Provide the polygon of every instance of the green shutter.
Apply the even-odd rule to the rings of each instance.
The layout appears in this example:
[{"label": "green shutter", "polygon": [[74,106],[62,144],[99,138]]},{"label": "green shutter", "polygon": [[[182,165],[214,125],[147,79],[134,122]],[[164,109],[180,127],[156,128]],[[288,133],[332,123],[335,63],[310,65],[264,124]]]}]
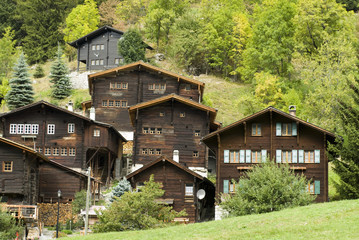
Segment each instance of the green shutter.
[{"label": "green shutter", "polygon": [[276,136],[281,136],[281,135],[282,129],[281,131],[282,124],[280,123],[276,123]]},{"label": "green shutter", "polygon": [[315,160],[314,158],[315,162],[316,163],[320,163],[320,150],[315,150]]},{"label": "green shutter", "polygon": [[292,150],[292,163],[297,163],[297,155],[298,151],[296,150]]},{"label": "green shutter", "polygon": [[245,150],[240,150],[240,163],[245,163]]},{"label": "green shutter", "polygon": [[281,163],[281,159],[282,151],[277,149],[276,152],[276,163]]},{"label": "green shutter", "polygon": [[294,121],[292,124],[292,136],[297,136],[297,125]]},{"label": "green shutter", "polygon": [[251,163],[251,150],[246,150],[246,163]]},{"label": "green shutter", "polygon": [[320,181],[319,180],[315,180],[314,183],[315,190],[314,188],[315,192],[315,194],[318,194],[319,196],[320,192]]},{"label": "green shutter", "polygon": [[223,180],[223,193],[229,193],[229,180]]},{"label": "green shutter", "polygon": [[224,163],[229,163],[229,150],[224,150]]},{"label": "green shutter", "polygon": [[261,161],[263,162],[266,162],[267,156],[267,150],[261,150],[261,159],[262,157]]},{"label": "green shutter", "polygon": [[299,160],[298,158],[299,163],[304,163],[304,150],[298,150]]}]

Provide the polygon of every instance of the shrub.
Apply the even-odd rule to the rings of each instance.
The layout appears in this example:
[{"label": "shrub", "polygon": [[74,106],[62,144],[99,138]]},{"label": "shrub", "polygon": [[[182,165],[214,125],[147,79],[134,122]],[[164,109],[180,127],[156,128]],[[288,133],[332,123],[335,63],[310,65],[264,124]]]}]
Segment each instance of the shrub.
[{"label": "shrub", "polygon": [[222,195],[223,200],[221,206],[228,212],[230,216],[236,216],[269,212],[291,207],[308,205],[314,201],[315,196],[308,194],[306,190],[307,182],[306,178],[302,175],[296,175],[289,169],[288,165],[282,164],[279,165],[271,161],[267,161],[267,162],[254,167],[252,171],[248,172],[245,176],[241,177],[237,183],[235,183],[236,188],[236,192],[233,196],[226,194]]},{"label": "shrub", "polygon": [[33,75],[34,78],[41,78],[45,76],[44,70],[43,69],[41,65],[39,63],[36,67],[35,71]]},{"label": "shrub", "polygon": [[1,211],[1,206],[0,208],[0,239],[15,239],[16,237],[16,233],[17,233],[21,236],[19,237],[20,239],[23,232],[23,227],[16,223],[16,219],[14,218],[9,214]]},{"label": "shrub", "polygon": [[[83,191],[80,191],[75,194],[75,198],[73,202],[72,203],[72,208],[73,214],[79,214],[81,211],[81,209],[85,209],[86,207],[86,190],[81,190]],[[91,198],[90,201],[91,203]]]}]

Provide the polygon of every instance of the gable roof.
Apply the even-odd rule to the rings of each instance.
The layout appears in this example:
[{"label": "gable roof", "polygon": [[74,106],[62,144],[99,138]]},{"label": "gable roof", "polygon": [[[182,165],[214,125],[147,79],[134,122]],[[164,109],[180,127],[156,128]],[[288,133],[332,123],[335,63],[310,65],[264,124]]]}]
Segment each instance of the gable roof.
[{"label": "gable roof", "polygon": [[164,156],[160,156],[159,158],[145,165],[139,169],[131,173],[126,176],[126,179],[129,179],[136,175],[141,173],[146,170],[158,163],[161,162],[167,162],[182,170],[183,171],[188,173],[197,178],[201,180],[210,182],[208,179],[196,173],[188,168],[173,160],[169,159]]},{"label": "gable roof", "polygon": [[141,109],[157,105],[168,101],[172,99],[182,103],[201,110],[204,111],[208,111],[210,115],[210,122],[214,124],[217,112],[217,109],[210,107],[207,106],[197,102],[185,97],[180,96],[176,94],[173,93],[168,95],[158,98],[144,102],[138,103],[140,104],[133,105],[128,108],[131,122],[133,126],[137,109]]},{"label": "gable roof", "polygon": [[116,29],[112,27],[108,26],[104,26],[102,27],[101,27],[76,40],[72,42],[68,43],[71,46],[75,47],[75,48],[85,42],[89,40],[87,39],[92,39],[110,30],[119,34],[124,34],[124,32]]},{"label": "gable roof", "polygon": [[[21,144],[11,140],[1,137],[0,138],[0,142],[7,144],[22,150],[34,155],[41,159],[45,162],[55,166],[55,167],[60,168],[68,172],[70,172],[81,177],[85,178],[89,177],[88,176],[84,174],[66,166],[49,159],[44,155],[27,146]],[[92,180],[95,180],[93,177]]]},{"label": "gable roof", "polygon": [[3,117],[17,113],[27,109],[41,105],[47,106],[50,108],[52,108],[65,113],[69,114],[73,116],[81,119],[88,122],[108,128],[115,132],[124,142],[128,142],[127,141],[112,125],[105,123],[97,121],[91,119],[63,108],[50,103],[43,100],[37,102],[29,104],[25,106],[20,107],[8,112],[0,114],[0,118]]},{"label": "gable roof", "polygon": [[211,133],[201,139],[203,141],[207,140],[215,136],[220,133],[227,131],[245,122],[261,115],[268,112],[274,112],[285,117],[298,122],[302,124],[322,132],[325,133],[330,136],[335,137],[335,134],[322,128],[311,123],[305,121],[295,116],[291,115],[288,113],[282,111],[271,106],[251,115],[244,118],[229,125]]},{"label": "gable roof", "polygon": [[98,77],[104,77],[109,75],[113,75],[119,72],[124,71],[139,69],[143,68],[152,71],[166,75],[170,76],[177,79],[177,81],[182,81],[193,84],[197,85],[201,92],[202,97],[205,84],[203,82],[196,80],[168,71],[154,66],[150,64],[146,63],[142,61],[139,61],[132,63],[103,71],[96,73],[88,75],[89,90],[92,92],[92,81]]}]

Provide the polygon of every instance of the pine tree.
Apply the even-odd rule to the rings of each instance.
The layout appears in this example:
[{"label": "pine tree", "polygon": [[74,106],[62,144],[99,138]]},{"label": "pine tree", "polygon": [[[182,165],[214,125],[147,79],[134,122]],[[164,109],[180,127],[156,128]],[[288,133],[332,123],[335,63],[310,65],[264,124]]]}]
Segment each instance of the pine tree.
[{"label": "pine tree", "polygon": [[110,200],[112,203],[115,199],[116,201],[116,197],[120,197],[126,192],[131,190],[131,187],[130,182],[125,179],[124,179],[120,181],[119,182],[112,190],[112,195]]},{"label": "pine tree", "polygon": [[6,96],[7,104],[10,109],[14,109],[32,103],[34,99],[33,97],[34,93],[31,83],[30,76],[28,72],[28,66],[25,57],[22,52],[18,61],[14,68],[13,78],[10,79],[10,90]]},{"label": "pine tree", "polygon": [[51,67],[50,76],[50,81],[53,85],[51,86],[52,90],[52,97],[56,98],[57,99],[63,99],[71,95],[71,89],[72,89],[69,76],[68,75],[68,69],[64,62],[62,60],[62,50],[60,46],[58,46],[57,59],[56,59]]},{"label": "pine tree", "polygon": [[334,166],[334,172],[340,176],[340,181],[334,183],[337,190],[341,198],[348,199],[354,199],[359,198],[359,89],[352,86],[353,93],[352,96],[355,104],[351,106],[341,101],[339,111],[343,126],[343,131],[344,133],[342,138],[338,137],[337,140],[337,144],[333,145],[329,145],[329,160],[331,160]]},{"label": "pine tree", "polygon": [[41,78],[45,76],[44,71],[41,65],[39,63],[36,67],[35,72],[33,75],[34,78]]}]

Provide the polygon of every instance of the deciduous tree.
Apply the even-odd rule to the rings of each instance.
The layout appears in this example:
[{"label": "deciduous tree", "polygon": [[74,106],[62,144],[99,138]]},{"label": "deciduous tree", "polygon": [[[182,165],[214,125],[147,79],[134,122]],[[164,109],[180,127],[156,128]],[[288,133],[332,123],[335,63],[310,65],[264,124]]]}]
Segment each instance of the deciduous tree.
[{"label": "deciduous tree", "polygon": [[16,42],[14,39],[14,31],[9,27],[7,28],[6,28],[3,36],[0,40],[0,76],[6,77],[10,77],[10,74],[15,62],[18,57],[19,52],[15,46]]},{"label": "deciduous tree", "polygon": [[134,29],[129,29],[118,42],[118,49],[119,53],[123,58],[125,63],[130,63],[135,62],[141,60],[145,61],[145,57],[146,45],[143,41],[141,35],[138,30]]}]

